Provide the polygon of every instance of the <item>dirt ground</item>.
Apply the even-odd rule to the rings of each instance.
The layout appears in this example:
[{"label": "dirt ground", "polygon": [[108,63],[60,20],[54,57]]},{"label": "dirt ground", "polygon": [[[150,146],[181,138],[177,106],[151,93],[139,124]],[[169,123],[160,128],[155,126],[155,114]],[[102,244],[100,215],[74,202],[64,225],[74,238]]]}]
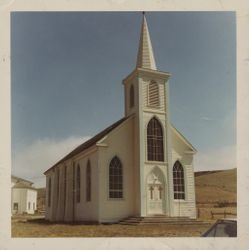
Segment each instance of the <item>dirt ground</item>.
[{"label": "dirt ground", "polygon": [[45,220],[40,218],[41,219],[33,219],[25,221],[24,219],[16,219],[12,220],[12,237],[192,237],[198,237],[208,229],[212,224],[212,223],[201,225],[140,225],[134,226],[114,224],[108,225],[82,225],[59,224],[46,222]]},{"label": "dirt ground", "polygon": [[[52,223],[45,221],[44,216],[33,216],[29,215],[23,216],[14,216],[12,219],[12,237],[199,237],[213,225],[218,218],[225,218],[223,212],[236,214],[237,207],[230,207],[218,208],[211,204],[202,204],[197,207],[199,217],[198,219],[206,222],[206,224],[196,225],[121,225],[117,224],[103,225],[66,224],[60,223]],[[237,217],[229,214],[225,217]],[[214,215],[212,219],[211,210]]]}]

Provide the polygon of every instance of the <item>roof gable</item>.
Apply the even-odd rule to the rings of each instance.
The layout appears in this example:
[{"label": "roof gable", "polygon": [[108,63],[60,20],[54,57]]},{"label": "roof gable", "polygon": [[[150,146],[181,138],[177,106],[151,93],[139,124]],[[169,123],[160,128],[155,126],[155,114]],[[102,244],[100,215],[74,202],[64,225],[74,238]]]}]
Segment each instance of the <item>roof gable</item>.
[{"label": "roof gable", "polygon": [[195,148],[183,135],[171,124],[171,128],[172,132],[174,132],[182,142],[186,144],[195,154],[197,151]]}]

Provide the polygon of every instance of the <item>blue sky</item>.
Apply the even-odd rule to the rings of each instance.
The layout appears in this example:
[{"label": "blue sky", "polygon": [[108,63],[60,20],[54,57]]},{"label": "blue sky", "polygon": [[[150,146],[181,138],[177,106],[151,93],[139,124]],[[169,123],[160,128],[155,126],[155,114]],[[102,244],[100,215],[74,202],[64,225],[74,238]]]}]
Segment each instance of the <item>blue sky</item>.
[{"label": "blue sky", "polygon": [[[63,155],[86,139],[113,123],[124,115],[124,98],[122,80],[135,68],[142,17],[141,12],[13,12],[11,16],[11,50],[12,136],[12,172],[35,181],[42,180],[42,173]],[[231,168],[236,167],[235,158],[236,129],[235,125],[236,107],[236,27],[234,12],[147,12],[146,15],[156,62],[158,69],[172,73],[170,81],[170,103],[171,121],[198,150],[195,165],[196,170]]]}]

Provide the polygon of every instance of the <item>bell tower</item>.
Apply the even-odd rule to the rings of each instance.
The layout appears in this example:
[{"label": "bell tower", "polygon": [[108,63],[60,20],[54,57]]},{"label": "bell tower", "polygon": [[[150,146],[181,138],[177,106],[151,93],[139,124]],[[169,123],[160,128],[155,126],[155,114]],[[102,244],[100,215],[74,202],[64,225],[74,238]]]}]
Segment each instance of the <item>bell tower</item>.
[{"label": "bell tower", "polygon": [[[123,80],[125,96],[125,116],[134,115],[134,146],[135,150],[134,155],[134,168],[136,178],[135,182],[137,186],[136,211],[138,215],[143,216],[154,214],[165,214],[170,215],[172,209],[170,204],[173,199],[172,194],[171,157],[170,123],[169,114],[169,82],[170,74],[157,69],[148,27],[145,15],[143,12],[143,18],[140,37],[136,66],[132,73]],[[157,176],[161,181],[160,187],[156,184],[153,186],[152,176]]]}]

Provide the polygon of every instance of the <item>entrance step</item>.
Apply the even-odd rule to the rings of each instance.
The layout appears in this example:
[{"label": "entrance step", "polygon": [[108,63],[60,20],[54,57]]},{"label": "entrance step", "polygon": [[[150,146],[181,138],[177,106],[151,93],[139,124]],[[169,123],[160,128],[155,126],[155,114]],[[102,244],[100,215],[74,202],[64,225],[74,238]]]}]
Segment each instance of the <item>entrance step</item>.
[{"label": "entrance step", "polygon": [[171,217],[164,215],[155,215],[151,216],[141,217],[135,216],[129,217],[124,219],[119,222],[119,224],[126,225],[158,225],[162,224],[175,225],[186,225],[193,224],[191,225],[201,224],[205,224],[205,222],[187,217]]}]

